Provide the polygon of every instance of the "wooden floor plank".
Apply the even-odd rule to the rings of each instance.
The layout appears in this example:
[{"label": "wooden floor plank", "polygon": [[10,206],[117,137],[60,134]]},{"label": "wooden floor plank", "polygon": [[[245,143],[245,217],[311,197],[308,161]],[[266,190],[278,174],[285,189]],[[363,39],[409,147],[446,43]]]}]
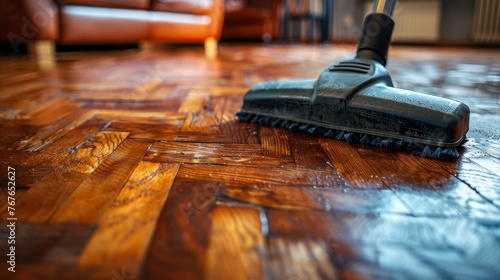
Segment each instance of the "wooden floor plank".
[{"label": "wooden floor plank", "polygon": [[289,137],[286,130],[280,129],[275,129],[267,127],[261,127],[260,130],[261,143],[262,147],[262,151],[265,156],[279,156],[284,157],[291,156],[290,144],[288,139]]},{"label": "wooden floor plank", "polygon": [[87,268],[80,268],[70,264],[57,264],[49,266],[46,264],[26,264],[22,270],[16,270],[15,274],[7,270],[0,270],[0,276],[3,279],[9,279],[9,277],[15,277],[12,279],[54,279],[58,280],[71,279],[116,279],[120,277],[123,279],[128,279],[122,277],[134,277],[125,270],[118,268],[111,270],[99,267]]},{"label": "wooden floor plank", "polygon": [[233,136],[232,134],[233,143],[244,144],[260,144],[259,134],[259,130],[257,125],[251,124],[242,123],[238,123],[234,125]]},{"label": "wooden floor plank", "polygon": [[54,104],[60,101],[60,97],[54,91],[56,90],[47,90],[48,92],[41,95],[43,97],[40,97],[40,93],[36,92],[35,100],[28,100],[29,106],[24,107],[22,111],[20,111],[17,117],[18,119],[27,121],[28,123],[32,123],[33,120],[44,111],[50,111]]},{"label": "wooden floor plank", "polygon": [[328,157],[340,176],[345,179],[347,183],[355,187],[362,188],[385,188],[387,187],[376,175],[372,167],[363,159],[352,145],[346,142],[320,138],[318,140]]},{"label": "wooden floor plank", "polygon": [[259,131],[259,127],[258,125],[240,122],[237,120],[234,114],[240,111],[242,101],[240,96],[233,96],[226,99],[226,105],[224,109],[224,113],[222,117],[222,123],[225,124],[230,125],[232,130],[232,134],[234,138],[234,143],[243,144],[260,144]]},{"label": "wooden floor plank", "polygon": [[82,182],[123,142],[127,135],[126,133],[108,132],[100,132],[90,139],[84,140],[73,154],[60,163],[60,165],[51,170],[42,180],[32,186],[20,200],[16,203],[18,208],[15,215],[20,219],[32,222],[46,222]]},{"label": "wooden floor plank", "polygon": [[28,137],[32,135],[36,132],[36,127],[24,124],[20,124],[18,120],[2,120],[3,124],[0,124],[0,135],[6,137],[15,137],[18,142],[20,138],[24,138]]},{"label": "wooden floor plank", "polygon": [[[23,120],[23,124],[27,125],[38,126],[42,126],[51,124],[62,118],[67,116],[80,108],[80,105],[74,103],[69,99],[60,97],[51,103],[43,110],[39,110],[38,112],[31,114],[31,118],[27,120]],[[40,94],[40,92],[37,93]]]},{"label": "wooden floor plank", "polygon": [[337,270],[329,258],[326,247],[321,241],[306,239],[298,240],[283,238],[274,238],[270,240],[268,247],[269,255],[267,264],[268,278],[273,279],[339,279]]},{"label": "wooden floor plank", "polygon": [[21,111],[17,118],[18,119],[29,119],[34,115],[40,113],[40,111],[54,105],[54,102],[59,102],[59,97],[56,90],[53,88],[47,88],[41,91],[36,89],[26,92],[21,95],[12,96],[2,101],[2,106],[15,109],[19,109]]},{"label": "wooden floor plank", "polygon": [[[199,180],[197,179],[181,178],[177,176],[166,203],[161,212],[154,236],[145,259],[141,277],[150,278],[176,279],[180,277],[188,279],[199,279],[204,277],[204,268],[207,261],[206,251],[208,247],[209,234],[211,227],[210,211],[215,207],[218,194],[224,186],[207,178]],[[179,172],[183,169],[182,165]]]},{"label": "wooden floor plank", "polygon": [[369,146],[360,145],[355,147],[357,151],[366,163],[371,167],[373,172],[370,176],[381,181],[387,186],[397,186],[396,189],[409,188],[419,190],[430,188],[437,189],[448,187],[452,187],[454,183],[459,183],[451,179],[451,175],[443,172],[442,168],[433,164],[435,160],[425,159],[421,159],[421,157],[413,156],[405,154],[377,150]]},{"label": "wooden floor plank", "polygon": [[32,152],[41,150],[51,144],[55,141],[62,137],[70,131],[94,116],[96,112],[90,111],[75,111],[75,112],[47,127],[42,130],[37,131],[34,135],[27,139],[21,141],[17,143],[11,148],[18,150],[24,150]]},{"label": "wooden floor plank", "polygon": [[[144,155],[151,143],[147,141],[138,141],[126,139],[118,146],[114,152],[95,169],[76,189],[58,210],[54,214],[50,221],[52,223],[60,223],[69,222],[85,224],[96,224],[102,217],[110,206],[113,199],[122,188],[125,183]],[[96,188],[99,190],[97,193]]]},{"label": "wooden floor plank", "polygon": [[[490,265],[493,260],[498,258],[500,244],[497,239],[490,235],[479,227],[468,222],[467,219],[443,218],[424,218],[385,214],[378,216],[372,215],[350,214],[340,216],[349,231],[349,236],[354,240],[361,241],[368,244],[380,246],[380,250],[384,250],[384,244],[403,244],[407,247],[420,248],[434,248],[436,257],[440,255],[446,257],[448,251],[454,252],[458,254],[459,258],[454,260],[462,263],[465,271],[470,264],[472,270],[478,264],[482,263],[489,271],[490,275],[494,275],[498,269]],[[439,267],[440,263],[435,263],[434,266]],[[479,238],[483,242],[475,242]]]},{"label": "wooden floor plank", "polygon": [[200,178],[198,179],[210,178],[211,180],[223,182],[228,186],[243,187],[279,185],[331,187],[345,186],[345,182],[334,173],[329,171],[304,169],[293,167],[280,167],[266,168],[243,166],[225,166],[201,165],[184,164],[180,170],[178,176],[188,178]]},{"label": "wooden floor plank", "polygon": [[292,151],[295,162],[298,167],[310,168],[319,169],[328,169],[332,167],[330,160],[321,147],[318,141],[315,137],[302,133],[292,133],[289,138],[291,151]]},{"label": "wooden floor plank", "polygon": [[38,90],[43,89],[46,85],[46,84],[38,80],[32,80],[32,81],[15,85],[11,85],[3,86],[2,96],[0,100],[3,99],[18,95],[21,95],[27,91],[34,90]]},{"label": "wooden floor plank", "polygon": [[484,168],[484,167],[469,159],[462,159],[459,164],[457,168],[450,168],[447,166],[444,168],[451,174],[452,174],[465,183],[470,186],[473,190],[477,192],[484,198],[492,203],[498,207],[500,207],[500,174],[495,174]]},{"label": "wooden floor plank", "polygon": [[186,119],[185,114],[179,113],[173,113],[158,111],[139,111],[121,110],[117,109],[113,110],[107,109],[102,109],[97,112],[96,118],[99,119],[109,120],[116,124],[117,123],[121,123],[122,125],[128,123],[133,123],[145,125],[165,124],[178,125],[180,121]]},{"label": "wooden floor plank", "polygon": [[[30,153],[25,157],[20,156],[11,160],[9,164],[16,168],[16,170],[20,175],[16,185],[20,186],[29,187],[42,178],[53,168],[65,160],[64,159],[72,154],[79,149],[82,142],[94,135],[106,125],[106,123],[101,121],[95,121],[91,120],[86,122],[69,132],[61,138],[57,140],[53,144],[42,150],[34,153]],[[2,182],[4,178],[0,178]]]},{"label": "wooden floor plank", "polygon": [[192,132],[218,134],[224,134],[224,132],[221,128],[222,116],[224,105],[224,99],[210,96],[210,92],[199,90],[194,90],[189,93],[189,95],[181,106],[178,111],[187,114],[187,118],[184,124],[180,130],[180,132]]},{"label": "wooden floor plank", "polygon": [[228,188],[223,190],[222,195],[227,198],[246,203],[273,209],[292,210],[322,210],[349,211],[375,213],[396,213],[409,214],[410,212],[404,203],[390,190],[381,190],[377,191],[342,188],[326,188],[314,186],[306,187],[276,185],[264,186],[260,187],[254,186],[242,187],[244,186],[234,187],[228,184]]},{"label": "wooden floor plank", "polygon": [[155,120],[149,117],[143,118],[132,113],[133,114],[126,114],[122,117],[115,117],[111,116],[109,117],[101,116],[103,120],[108,120],[112,123],[105,129],[112,131],[126,131],[131,132],[131,135],[144,134],[150,133],[150,135],[154,135],[156,131],[163,134],[168,133],[172,134],[178,132],[185,120],[185,117],[181,117],[177,115],[173,116],[169,115]]},{"label": "wooden floor plank", "polygon": [[81,90],[81,86],[76,90],[68,92],[68,95],[80,102],[84,102],[89,100],[94,101],[114,101],[112,102],[121,101],[162,101],[171,89],[170,87],[157,88],[160,83],[156,82],[149,85],[143,85],[137,89],[115,88],[106,89],[107,84],[101,85],[95,85],[92,87],[86,87]]},{"label": "wooden floor plank", "polygon": [[9,147],[19,139],[17,137],[7,136],[0,136],[0,149],[5,150],[9,149],[7,148]]},{"label": "wooden floor plank", "polygon": [[125,267],[130,274],[137,275],[148,246],[155,228],[160,211],[168,194],[178,169],[178,164],[156,163],[142,161],[136,168],[125,185],[122,189],[101,221],[95,232],[79,258],[79,266],[106,266],[111,268],[120,268]]},{"label": "wooden floor plank", "polygon": [[304,211],[273,209],[266,209],[265,213],[268,225],[268,233],[269,237],[290,237],[298,239],[308,238],[313,239],[321,239],[326,241],[324,242],[332,242],[336,240],[344,240],[347,235],[344,225],[335,220],[327,211]]},{"label": "wooden floor plank", "polygon": [[39,78],[39,74],[35,71],[18,71],[14,70],[10,72],[2,72],[0,75],[0,85],[3,86],[12,84],[16,84],[23,83],[30,80],[35,80]]},{"label": "wooden floor plank", "polygon": [[[217,205],[211,212],[212,227],[208,244],[205,271],[205,279],[262,279],[264,275],[263,265],[263,252],[265,244],[265,229],[262,228],[267,226],[262,224],[261,219],[261,210],[257,208],[227,205]],[[236,275],[234,271],[240,272]]]},{"label": "wooden floor plank", "polygon": [[[76,224],[65,224],[53,225],[23,222],[17,222],[16,227],[15,244],[9,244],[15,246],[16,262],[23,264],[17,266],[17,272],[23,271],[23,265],[46,263],[54,263],[75,265],[82,251],[94,230],[94,226],[88,226]],[[7,252],[10,245],[3,241],[0,245],[0,250]],[[0,236],[7,236],[7,228],[2,227],[0,230]],[[7,271],[6,267],[2,265],[2,270]],[[13,279],[9,277],[3,279]]]},{"label": "wooden floor plank", "polygon": [[[431,186],[435,185],[436,191],[427,193],[429,197],[432,197],[437,194],[449,208],[454,208],[463,215],[477,220],[479,222],[487,224],[493,222],[495,223],[499,221],[500,213],[500,209],[475,191],[468,185],[452,176],[435,161],[419,157],[415,157],[405,154],[399,154],[397,155],[410,165],[420,166],[424,170],[424,174],[438,174],[437,178],[442,177],[441,181],[447,182],[442,188],[440,182],[434,182]],[[422,208],[422,205],[413,205],[416,207]],[[431,209],[430,207],[426,207],[427,209]]]},{"label": "wooden floor plank", "polygon": [[[425,215],[440,216],[460,216],[466,214],[455,203],[444,196],[442,190],[467,187],[459,181],[454,179],[452,174],[443,170],[439,165],[436,165],[434,160],[426,159],[409,155],[389,152],[378,152],[366,146],[360,146],[355,148],[362,157],[372,168],[374,177],[380,180],[394,192],[414,215],[421,216]],[[451,163],[446,165],[451,169],[456,169],[456,164]]]},{"label": "wooden floor plank", "polygon": [[[7,188],[0,188],[0,213],[6,213],[8,212],[8,208],[10,205],[8,204],[9,200],[8,198],[9,194]],[[23,188],[16,188],[14,196],[12,196],[15,200],[19,200],[26,192],[29,189]]]},{"label": "wooden floor plank", "polygon": [[291,157],[268,157],[261,154],[261,145],[225,144],[182,142],[155,142],[145,156],[145,160],[163,162],[176,162],[206,164],[239,165],[246,165],[250,164],[276,166],[291,164],[293,161]]}]

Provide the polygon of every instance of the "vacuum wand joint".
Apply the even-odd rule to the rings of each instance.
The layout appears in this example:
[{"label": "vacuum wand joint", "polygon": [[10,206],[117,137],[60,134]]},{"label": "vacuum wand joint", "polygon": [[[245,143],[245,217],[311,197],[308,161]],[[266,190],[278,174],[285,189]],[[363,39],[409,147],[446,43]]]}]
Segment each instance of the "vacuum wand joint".
[{"label": "vacuum wand joint", "polygon": [[387,62],[388,51],[394,26],[394,22],[392,18],[396,2],[396,0],[376,0],[373,5],[373,12],[366,17],[363,26],[363,32],[358,48],[356,58],[370,59],[378,62],[385,66]]}]

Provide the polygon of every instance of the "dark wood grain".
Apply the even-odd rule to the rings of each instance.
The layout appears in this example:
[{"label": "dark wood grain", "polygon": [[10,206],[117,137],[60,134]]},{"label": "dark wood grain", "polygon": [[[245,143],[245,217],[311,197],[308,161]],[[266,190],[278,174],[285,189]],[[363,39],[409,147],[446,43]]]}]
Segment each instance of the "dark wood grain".
[{"label": "dark wood grain", "polygon": [[[265,273],[264,269],[265,263],[263,256],[265,245],[266,224],[262,225],[261,216],[261,211],[259,208],[244,206],[222,204],[215,206],[211,212],[212,227],[206,255],[206,279],[260,279],[264,277]],[[239,224],[244,220],[244,224]],[[238,271],[237,275],[234,271]]]},{"label": "dark wood grain", "polygon": [[[32,223],[27,222],[23,223],[18,223],[16,229],[16,258],[18,262],[27,265],[31,264],[52,263],[61,263],[75,265],[79,257],[81,252],[87,243],[94,230],[94,226],[88,226],[76,224],[65,224],[55,225]],[[9,246],[6,242],[2,242],[0,249],[7,253]],[[1,228],[0,235],[3,237],[7,235],[7,228]],[[2,270],[7,271],[6,266],[2,263]],[[6,261],[7,257],[2,255],[2,261]],[[22,270],[19,265],[18,270]]]},{"label": "dark wood grain", "polygon": [[301,133],[294,133],[289,142],[290,144],[290,148],[293,154],[293,157],[297,166],[300,167],[318,169],[327,169],[333,166],[316,138],[307,134]]},{"label": "dark wood grain", "polygon": [[33,135],[27,139],[19,142],[11,148],[18,150],[25,150],[31,152],[40,150],[49,145],[54,141],[60,138],[76,127],[80,125],[92,117],[96,113],[92,111],[86,111],[74,110],[76,111],[63,118],[54,122],[53,124],[47,126],[43,129],[38,131]]},{"label": "dark wood grain", "polygon": [[60,207],[54,214],[50,221],[52,223],[72,222],[86,224],[96,224],[104,214],[114,198],[123,186],[143,156],[146,150],[152,144],[148,141],[137,141],[126,139],[117,147],[115,151],[100,164],[75,190],[71,195]]},{"label": "dark wood grain", "polygon": [[291,156],[290,145],[288,139],[287,131],[282,129],[275,129],[267,127],[261,127],[260,130],[261,146],[262,144],[262,151],[265,156],[278,156],[282,157]]},{"label": "dark wood grain", "polygon": [[[391,46],[388,68],[396,86],[465,102],[471,109],[469,140],[459,151],[461,156],[455,162],[442,162],[397,152],[238,121],[234,114],[240,110],[245,92],[255,83],[276,79],[313,79],[333,62],[353,56],[355,45],[279,45],[221,44],[219,57],[207,60],[200,47],[174,47],[156,52],[124,51],[59,53],[53,69],[42,69],[27,57],[0,57],[0,184],[0,272],[0,279],[359,279],[500,279],[500,136],[498,104],[500,90],[499,51],[495,49],[456,49]],[[8,205],[8,166],[16,169],[16,274],[7,271]]]},{"label": "dark wood grain", "polygon": [[181,277],[188,279],[198,279],[203,277],[205,264],[207,260],[206,254],[212,222],[209,214],[215,205],[222,185],[209,180],[201,180],[182,178],[177,177],[172,187],[168,198],[161,212],[149,250],[144,261],[143,278],[152,278],[175,279]]},{"label": "dark wood grain", "polygon": [[346,142],[327,139],[319,139],[320,144],[340,176],[346,180],[346,182],[354,187],[365,188],[385,188],[387,187],[376,175],[371,165],[369,165],[353,146]]},{"label": "dark wood grain", "polygon": [[324,244],[323,240],[305,238],[301,239],[285,238],[271,238],[268,244],[268,250],[269,258],[267,259],[268,273],[267,278],[274,279],[339,279],[337,270],[330,258],[328,254],[327,248]]},{"label": "dark wood grain", "polygon": [[155,163],[142,161],[136,168],[125,185],[115,199],[106,214],[102,219],[94,234],[82,253],[78,263],[83,266],[105,266],[111,269],[126,267],[128,274],[137,275],[151,238],[161,209],[169,192],[178,169],[178,164],[164,163]]},{"label": "dark wood grain", "polygon": [[127,135],[127,133],[109,132],[102,132],[97,134],[91,139],[80,144],[71,155],[64,160],[60,162],[58,167],[52,170],[40,181],[35,184],[26,192],[26,196],[16,203],[19,211],[15,212],[20,219],[35,222],[46,222],[55,212],[93,171],[118,147]]},{"label": "dark wood grain", "polygon": [[[19,186],[24,186],[28,187],[32,185],[48,174],[54,167],[61,163],[64,159],[77,151],[82,145],[82,139],[88,139],[94,137],[97,132],[104,127],[108,123],[98,120],[92,120],[82,124],[55,142],[55,145],[51,145],[44,149],[35,153],[30,153],[30,157],[25,157],[19,156],[11,159],[10,164],[15,166],[16,170],[20,175],[16,183]],[[7,178],[0,178],[2,182]]]},{"label": "dark wood grain", "polygon": [[252,145],[248,144],[224,144],[204,143],[182,142],[160,142],[154,143],[145,156],[145,160],[164,162],[178,162],[189,163],[210,164],[233,165],[246,165],[250,164],[276,166],[290,165],[294,160],[288,155],[271,157],[264,155],[260,145],[256,144]]}]

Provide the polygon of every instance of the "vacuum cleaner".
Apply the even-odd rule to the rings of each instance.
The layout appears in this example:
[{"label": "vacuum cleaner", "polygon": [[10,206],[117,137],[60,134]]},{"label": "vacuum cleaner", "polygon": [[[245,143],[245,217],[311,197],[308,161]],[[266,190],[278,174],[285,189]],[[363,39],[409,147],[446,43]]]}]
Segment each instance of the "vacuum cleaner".
[{"label": "vacuum cleaner", "polygon": [[312,79],[280,81],[272,81],[256,84],[245,94],[241,111],[235,114],[240,121],[303,132],[316,136],[328,137],[353,143],[367,144],[444,161],[452,161],[459,157],[458,147],[465,142],[469,126],[470,111],[468,106],[460,102],[403,89],[394,88],[392,80],[385,67],[394,24],[392,17],[395,8],[396,0],[374,1],[373,12],[365,17],[362,36],[354,59],[337,62],[325,69],[316,80]]}]

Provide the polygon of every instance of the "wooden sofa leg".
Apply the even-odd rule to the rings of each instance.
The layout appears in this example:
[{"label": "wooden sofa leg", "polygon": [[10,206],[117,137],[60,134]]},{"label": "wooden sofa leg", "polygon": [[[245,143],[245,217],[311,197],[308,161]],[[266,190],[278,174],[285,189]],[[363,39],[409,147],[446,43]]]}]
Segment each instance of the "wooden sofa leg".
[{"label": "wooden sofa leg", "polygon": [[218,53],[218,42],[216,38],[212,37],[209,37],[205,39],[205,45],[204,43],[205,53],[206,57],[210,59],[216,58]]},{"label": "wooden sofa leg", "polygon": [[29,54],[36,59],[37,62],[40,67],[46,69],[52,68],[55,64],[55,42],[50,40],[37,40],[29,43]]}]

